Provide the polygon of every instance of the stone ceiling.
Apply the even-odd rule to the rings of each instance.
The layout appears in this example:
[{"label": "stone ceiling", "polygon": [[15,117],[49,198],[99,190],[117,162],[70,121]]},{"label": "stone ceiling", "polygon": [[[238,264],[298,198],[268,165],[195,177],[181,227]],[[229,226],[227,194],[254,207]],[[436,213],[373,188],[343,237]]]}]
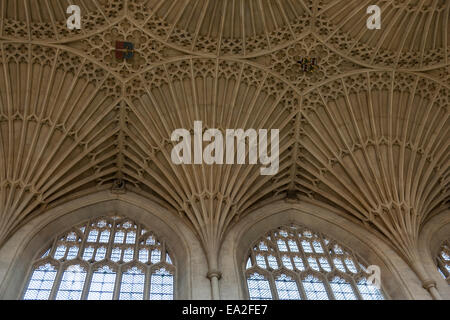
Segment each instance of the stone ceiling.
[{"label": "stone ceiling", "polygon": [[[382,236],[412,264],[417,258],[416,243],[422,224],[432,216],[449,208],[449,176],[450,2],[437,0],[377,0],[382,12],[382,30],[366,29],[366,9],[374,1],[304,0],[39,0],[1,0],[0,9],[0,243],[25,222],[54,205],[96,190],[111,189],[118,180],[125,181],[126,189],[153,199],[184,219],[201,239],[211,264],[216,260],[220,244],[231,225],[257,205],[288,197],[325,205]],[[206,128],[280,128],[280,170],[276,176],[261,176],[257,165],[174,165],[170,159],[172,130],[179,128],[193,129],[194,120],[202,120]],[[66,7],[71,4],[80,5],[83,16],[81,31],[69,31],[66,26]],[[135,57],[129,61],[117,61],[113,51],[116,40],[135,43]],[[319,68],[313,73],[302,72],[298,60],[305,56],[319,58]]]}]

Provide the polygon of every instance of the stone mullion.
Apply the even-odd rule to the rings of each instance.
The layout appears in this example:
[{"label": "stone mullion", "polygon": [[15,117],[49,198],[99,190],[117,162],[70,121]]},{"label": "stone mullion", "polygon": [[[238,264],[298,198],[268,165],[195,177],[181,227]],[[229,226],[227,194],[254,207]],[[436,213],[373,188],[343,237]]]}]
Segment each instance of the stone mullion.
[{"label": "stone mullion", "polygon": [[93,275],[93,268],[92,264],[89,263],[89,265],[87,269],[87,272],[83,289],[81,297],[81,300],[87,300],[88,295],[92,279]]},{"label": "stone mullion", "polygon": [[332,290],[331,286],[328,279],[327,275],[323,275],[323,282],[325,289],[327,292],[330,300],[336,300],[334,293]]},{"label": "stone mullion", "polygon": [[[330,253],[330,249],[328,245],[325,243],[324,238],[325,237],[320,236],[319,238],[319,242],[322,246],[324,253],[323,252],[323,257],[327,259],[330,267],[330,271],[332,271],[334,266],[334,264]],[[329,243],[330,245],[330,242]]]},{"label": "stone mullion", "polygon": [[133,260],[134,262],[139,261],[139,247],[140,237],[141,229],[140,225],[136,225],[136,230],[135,228],[136,236],[134,246],[134,251]]},{"label": "stone mullion", "polygon": [[350,279],[349,283],[352,288],[355,295],[357,299],[358,300],[364,300],[361,294],[358,289],[354,276]]},{"label": "stone mullion", "polygon": [[114,221],[110,229],[110,233],[109,240],[107,244],[107,247],[106,254],[105,258],[111,261],[111,256],[113,248],[114,241],[116,229],[116,224]]},{"label": "stone mullion", "polygon": [[53,284],[48,300],[55,300],[57,291],[58,291],[64,271],[65,266],[64,263],[60,263]]},{"label": "stone mullion", "polygon": [[161,262],[166,262],[166,256],[165,241],[161,241],[161,247],[160,245],[161,253]]},{"label": "stone mullion", "polygon": [[296,272],[296,280],[300,296],[302,300],[307,300],[306,292],[304,287],[303,285],[303,281],[302,281],[305,274],[304,275],[304,271],[300,271],[302,272]]},{"label": "stone mullion", "polygon": [[274,275],[270,272],[269,273],[267,277],[268,283],[269,281],[269,286],[271,290],[272,296],[272,300],[279,300],[278,294],[275,283]]},{"label": "stone mullion", "polygon": [[144,295],[143,299],[146,300],[150,300],[150,294],[151,276],[151,270],[150,266],[146,265],[144,271],[145,280],[144,281]]},{"label": "stone mullion", "polygon": [[115,281],[113,293],[113,300],[119,300],[120,288],[123,272],[123,266],[119,266],[118,268],[117,266]]}]

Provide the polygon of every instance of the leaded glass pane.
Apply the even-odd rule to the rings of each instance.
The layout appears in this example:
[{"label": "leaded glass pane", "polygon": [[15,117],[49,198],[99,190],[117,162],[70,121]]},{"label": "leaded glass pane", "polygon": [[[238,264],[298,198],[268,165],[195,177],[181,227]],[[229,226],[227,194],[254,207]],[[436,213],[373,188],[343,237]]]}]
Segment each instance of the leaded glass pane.
[{"label": "leaded glass pane", "polygon": [[53,285],[57,272],[55,268],[50,264],[46,264],[34,269],[26,291],[24,295],[24,300],[46,300],[49,298]]},{"label": "leaded glass pane", "polygon": [[298,246],[297,245],[295,241],[291,240],[289,240],[288,243],[289,247],[291,252],[299,252]]},{"label": "leaded glass pane", "polygon": [[99,247],[97,250],[95,258],[96,261],[100,261],[104,259],[105,259],[106,255],[106,248],[104,247]]},{"label": "leaded glass pane", "polygon": [[266,269],[267,268],[266,263],[264,256],[260,255],[257,255],[256,258],[256,262],[258,266],[264,269]]},{"label": "leaded glass pane", "polygon": [[124,242],[125,236],[125,235],[123,231],[117,231],[115,234],[114,243],[120,244]]},{"label": "leaded glass pane", "polygon": [[104,266],[94,272],[92,278],[88,296],[88,300],[112,300],[113,296],[116,276],[115,272],[107,266]]},{"label": "leaded glass pane", "polygon": [[246,266],[246,269],[248,269],[252,267],[252,265],[251,258],[248,258]]},{"label": "leaded glass pane", "polygon": [[303,260],[298,256],[294,256],[294,263],[297,269],[301,271],[305,270],[304,263],[303,265]]},{"label": "leaded glass pane", "polygon": [[329,298],[324,285],[322,281],[321,281],[315,277],[310,275],[310,276],[306,277],[302,282],[306,295],[308,300],[328,300]]},{"label": "leaded glass pane", "polygon": [[150,300],[173,300],[173,275],[168,271],[163,268],[158,270],[154,273],[151,276],[150,296]]},{"label": "leaded glass pane", "polygon": [[76,246],[72,246],[71,248],[70,246],[67,254],[67,258],[68,260],[72,260],[76,258],[78,254],[79,248]]},{"label": "leaded glass pane", "polygon": [[167,252],[166,255],[166,262],[170,264],[172,264],[172,261],[169,254]]},{"label": "leaded glass pane", "polygon": [[61,246],[58,246],[55,252],[54,257],[56,260],[60,260],[60,259],[64,258],[66,251],[67,247],[63,245],[59,245]]},{"label": "leaded glass pane", "polygon": [[301,299],[300,296],[297,284],[293,279],[283,274],[283,275],[279,276],[275,281],[276,289],[277,287],[278,298],[281,300],[297,300]]},{"label": "leaded glass pane", "polygon": [[77,265],[70,266],[64,271],[56,297],[56,300],[80,300],[86,276],[86,272],[81,266]]},{"label": "leaded glass pane", "polygon": [[124,250],[123,261],[125,262],[129,262],[133,260],[134,254],[134,249],[132,248],[128,248]]},{"label": "leaded glass pane", "polygon": [[161,260],[161,251],[157,249],[153,250],[152,249],[151,256],[151,263],[154,264],[159,263]]},{"label": "leaded glass pane", "polygon": [[336,268],[340,271],[345,273],[346,271],[346,270],[341,259],[339,258],[334,258],[333,261]]},{"label": "leaded glass pane", "polygon": [[293,270],[293,267],[291,261],[289,257],[285,255],[285,256],[282,257],[282,261],[284,266],[288,269]]},{"label": "leaded glass pane", "polygon": [[84,260],[88,261],[92,259],[94,251],[95,250],[94,247],[86,247],[83,254],[83,260]]},{"label": "leaded glass pane", "polygon": [[127,244],[131,244],[135,243],[136,239],[136,233],[133,231],[129,231],[128,233],[127,231],[126,242]]},{"label": "leaded glass pane", "polygon": [[341,278],[337,277],[335,277],[330,283],[331,288],[336,299],[339,300],[356,300],[356,297],[353,291],[352,286],[348,282]]},{"label": "leaded glass pane", "polygon": [[286,244],[287,243],[283,240],[281,239],[280,238],[277,242],[279,250],[283,252],[289,251],[288,250]]},{"label": "leaded glass pane", "polygon": [[364,300],[384,300],[384,297],[380,290],[378,289],[373,285],[368,283],[367,279],[363,278],[357,283],[357,287],[361,295]]},{"label": "leaded glass pane", "polygon": [[147,249],[143,248],[145,249],[140,249],[139,254],[139,261],[143,263],[147,263],[148,262],[149,254],[148,249]]},{"label": "leaded glass pane", "polygon": [[345,258],[345,263],[349,271],[353,273],[357,273],[357,270],[355,265],[353,261],[352,260],[347,258],[346,260]]},{"label": "leaded glass pane", "polygon": [[312,253],[313,251],[309,242],[310,241],[303,240],[302,243],[302,245],[304,252],[308,253]]},{"label": "leaded glass pane", "polygon": [[143,272],[136,267],[134,267],[129,270],[123,273],[122,276],[119,299],[122,300],[143,300],[144,296],[144,290],[145,276]]},{"label": "leaded glass pane", "polygon": [[321,257],[319,260],[320,265],[322,268],[324,270],[328,272],[331,271],[331,268],[328,262],[328,261],[325,257]]},{"label": "leaded glass pane", "polygon": [[110,234],[109,230],[105,230],[101,232],[99,240],[100,243],[107,243],[109,242],[109,238]]},{"label": "leaded glass pane", "polygon": [[250,298],[252,300],[270,300],[272,299],[272,295],[269,283],[269,281],[267,280],[261,275],[257,273],[252,274],[247,280]]},{"label": "leaded glass pane", "polygon": [[268,249],[265,243],[264,242],[260,242],[259,247],[260,250],[263,251],[267,251]]},{"label": "leaded glass pane", "polygon": [[313,243],[314,251],[317,253],[322,253],[324,252],[321,244],[319,243],[321,242],[315,241]]},{"label": "leaded glass pane", "polygon": [[316,259],[313,257],[308,257],[308,263],[310,267],[314,270],[319,271],[320,269]]},{"label": "leaded glass pane", "polygon": [[267,258],[268,262],[270,267],[275,270],[278,269],[278,265],[277,261],[275,257],[271,255],[270,254]]},{"label": "leaded glass pane", "polygon": [[98,232],[98,230],[96,229],[89,231],[89,235],[87,241],[90,242],[97,242]]},{"label": "leaded glass pane", "polygon": [[116,262],[120,261],[121,257],[122,250],[121,249],[116,247],[117,248],[113,248],[111,252],[111,260],[115,262]]}]

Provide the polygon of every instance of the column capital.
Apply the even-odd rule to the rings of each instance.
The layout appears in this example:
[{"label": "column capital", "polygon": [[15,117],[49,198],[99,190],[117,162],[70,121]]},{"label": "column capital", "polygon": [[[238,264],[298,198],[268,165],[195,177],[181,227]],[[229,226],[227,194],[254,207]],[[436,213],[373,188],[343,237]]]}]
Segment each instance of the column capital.
[{"label": "column capital", "polygon": [[213,278],[218,278],[216,279],[220,280],[222,276],[222,273],[218,270],[212,270],[207,273],[207,277],[210,281]]},{"label": "column capital", "polygon": [[422,284],[424,289],[428,290],[433,287],[437,288],[436,287],[436,282],[433,280],[429,279],[422,282]]}]

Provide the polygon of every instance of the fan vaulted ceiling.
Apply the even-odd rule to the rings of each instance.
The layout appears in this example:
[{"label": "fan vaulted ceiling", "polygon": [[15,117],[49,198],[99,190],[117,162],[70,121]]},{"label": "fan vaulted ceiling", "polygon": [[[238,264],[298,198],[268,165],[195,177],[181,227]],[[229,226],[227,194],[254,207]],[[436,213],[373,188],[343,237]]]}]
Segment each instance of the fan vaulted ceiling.
[{"label": "fan vaulted ceiling", "polygon": [[[450,45],[449,18],[450,2],[434,0],[377,0],[383,12],[381,30],[368,30],[366,9],[374,1],[302,0],[39,0],[2,0],[0,6],[0,241],[4,241],[20,225],[54,205],[93,191],[114,188],[114,181],[123,180],[127,189],[150,197],[185,219],[202,241],[210,259],[215,255],[226,232],[235,221],[257,205],[286,197],[323,204],[379,233],[410,261],[416,258],[415,242],[425,219],[448,208],[449,188],[449,71]],[[257,165],[174,165],[170,159],[172,131],[177,128],[193,128],[194,120],[201,120],[207,128],[280,128],[280,170],[276,176],[261,176]],[[66,27],[66,7],[71,4],[80,5],[83,16],[81,31],[69,31]],[[136,56],[130,61],[116,61],[113,51],[115,40],[134,42]],[[314,73],[303,73],[297,61],[305,56],[319,58],[319,67]]]}]

